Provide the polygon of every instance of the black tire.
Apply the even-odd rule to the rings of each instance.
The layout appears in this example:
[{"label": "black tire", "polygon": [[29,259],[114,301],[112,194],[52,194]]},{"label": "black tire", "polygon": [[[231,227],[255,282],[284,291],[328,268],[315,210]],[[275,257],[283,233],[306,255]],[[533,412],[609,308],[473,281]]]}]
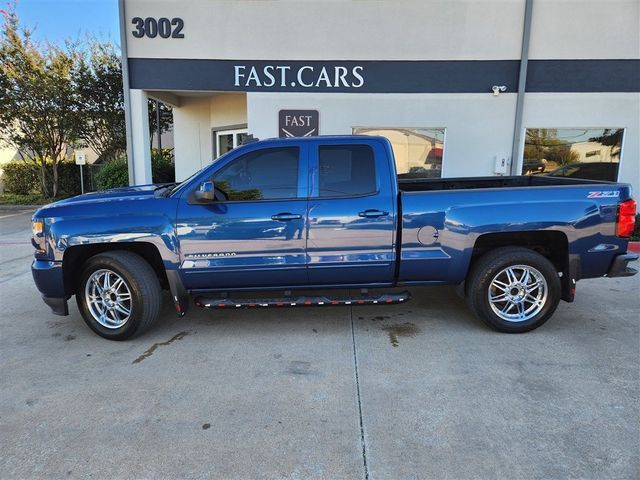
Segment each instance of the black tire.
[{"label": "black tire", "polygon": [[[491,251],[483,255],[475,264],[469,274],[466,284],[466,298],[469,306],[476,316],[489,326],[499,331],[507,333],[523,333],[539,327],[549,319],[557,308],[561,294],[560,278],[555,267],[547,258],[532,250],[520,247],[503,247]],[[497,286],[510,276],[505,270],[514,267],[511,271],[517,273],[522,272],[523,279],[526,271],[530,274],[528,280],[534,280],[528,287],[510,287]],[[522,319],[504,319],[505,316],[518,315],[522,307]],[[515,281],[509,285],[525,285],[521,282]],[[539,275],[545,280],[535,282]],[[527,298],[526,302],[521,301],[523,295]],[[505,301],[495,301],[503,296]],[[527,294],[529,288],[532,288],[531,295]],[[493,304],[489,298],[491,294],[493,298]],[[528,314],[526,308],[532,308]],[[535,297],[536,302],[529,301]]]},{"label": "black tire", "polygon": [[[143,258],[136,254],[128,251],[111,251],[95,255],[88,259],[84,265],[76,291],[76,301],[81,314],[86,324],[96,333],[104,338],[111,340],[124,340],[148,330],[157,320],[160,314],[162,300],[160,283],[154,270]],[[86,293],[87,282],[97,271],[109,271],[122,278],[129,292],[129,300],[125,305],[130,312],[127,318],[121,318],[124,322],[121,326],[113,325],[109,328],[100,323],[93,315],[89,306]]]}]

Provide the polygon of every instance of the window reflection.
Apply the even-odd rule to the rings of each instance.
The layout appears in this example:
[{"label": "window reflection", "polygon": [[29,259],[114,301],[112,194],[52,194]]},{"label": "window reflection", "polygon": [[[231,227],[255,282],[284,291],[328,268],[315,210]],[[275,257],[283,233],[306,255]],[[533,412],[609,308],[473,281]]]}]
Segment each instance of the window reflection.
[{"label": "window reflection", "polygon": [[285,148],[274,148],[256,151],[245,154],[234,160],[217,173],[214,178],[215,187],[228,201],[244,201],[270,199],[296,198],[298,189],[298,167],[299,151],[297,147],[289,147]]},{"label": "window reflection", "polygon": [[522,175],[548,175],[599,180],[616,181],[618,173],[624,129],[617,128],[548,129],[536,128],[531,128],[526,130]]},{"label": "window reflection", "polygon": [[442,162],[444,147],[445,128],[369,128],[362,127],[353,129],[353,134],[368,135],[379,135],[387,138],[391,143],[395,159],[397,172],[400,179],[415,178],[438,178],[442,176]]},{"label": "window reflection", "polygon": [[320,197],[332,197],[365,195],[376,192],[376,175],[374,153],[370,146],[364,145],[338,145],[334,146],[320,146],[319,151],[319,191]]}]

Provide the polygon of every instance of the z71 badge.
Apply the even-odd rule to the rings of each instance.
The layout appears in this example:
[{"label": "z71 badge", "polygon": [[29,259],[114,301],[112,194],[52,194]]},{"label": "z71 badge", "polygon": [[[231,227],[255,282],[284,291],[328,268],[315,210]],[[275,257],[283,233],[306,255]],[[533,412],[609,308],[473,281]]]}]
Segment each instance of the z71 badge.
[{"label": "z71 badge", "polygon": [[588,197],[586,198],[615,198],[619,197],[619,191],[593,191],[588,193]]}]

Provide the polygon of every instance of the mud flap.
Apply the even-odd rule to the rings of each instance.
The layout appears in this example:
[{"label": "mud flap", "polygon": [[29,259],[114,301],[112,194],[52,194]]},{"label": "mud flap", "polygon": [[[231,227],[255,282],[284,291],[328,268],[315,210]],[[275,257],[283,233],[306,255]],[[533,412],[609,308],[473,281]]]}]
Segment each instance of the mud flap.
[{"label": "mud flap", "polygon": [[580,280],[581,272],[581,268],[580,255],[576,254],[569,254],[568,262],[566,267],[562,274],[561,282],[562,292],[561,299],[570,303],[574,301],[576,290],[577,281]]},{"label": "mud flap", "polygon": [[184,316],[188,309],[189,303],[189,295],[183,284],[179,274],[177,270],[166,270],[167,279],[169,284],[172,298],[177,315],[180,317]]},{"label": "mud flap", "polygon": [[47,304],[51,309],[52,313],[56,315],[65,316],[69,315],[68,305],[67,298],[48,297],[42,294],[42,298],[45,304]]}]

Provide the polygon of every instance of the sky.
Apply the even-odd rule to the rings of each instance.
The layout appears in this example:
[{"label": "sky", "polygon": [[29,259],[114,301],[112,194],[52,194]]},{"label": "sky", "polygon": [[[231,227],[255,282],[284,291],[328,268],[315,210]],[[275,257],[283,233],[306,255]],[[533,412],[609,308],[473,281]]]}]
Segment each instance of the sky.
[{"label": "sky", "polygon": [[[34,29],[33,35],[34,39],[43,41],[47,40],[53,43],[61,43],[67,38],[74,40],[82,39],[87,33],[103,41],[110,40],[119,46],[120,40],[119,33],[118,0],[17,0],[17,12],[20,19],[21,25]],[[9,0],[0,0],[0,8],[5,8]]]}]

